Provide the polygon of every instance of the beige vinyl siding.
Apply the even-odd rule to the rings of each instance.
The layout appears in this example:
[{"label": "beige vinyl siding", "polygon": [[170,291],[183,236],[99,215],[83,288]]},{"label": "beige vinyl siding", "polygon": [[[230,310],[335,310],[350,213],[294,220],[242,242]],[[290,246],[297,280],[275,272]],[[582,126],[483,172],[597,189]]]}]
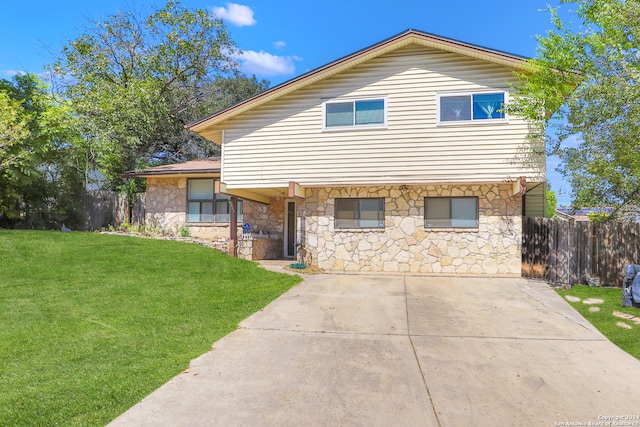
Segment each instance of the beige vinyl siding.
[{"label": "beige vinyl siding", "polygon": [[542,183],[527,191],[524,197],[525,200],[524,205],[524,216],[531,217],[546,217],[546,185]]},{"label": "beige vinyl siding", "polygon": [[[526,147],[527,123],[512,116],[507,124],[437,125],[436,93],[494,89],[507,91],[511,69],[454,54],[412,45],[369,61],[341,74],[314,84],[220,124],[219,129],[224,129],[222,180],[232,188],[286,187],[291,180],[305,186],[340,184],[384,184],[462,182],[500,182],[526,175],[528,183],[544,180],[544,158],[539,156],[535,162],[519,159]],[[387,98],[387,127],[382,129],[353,129],[322,131],[322,101],[340,98],[383,97]]]}]

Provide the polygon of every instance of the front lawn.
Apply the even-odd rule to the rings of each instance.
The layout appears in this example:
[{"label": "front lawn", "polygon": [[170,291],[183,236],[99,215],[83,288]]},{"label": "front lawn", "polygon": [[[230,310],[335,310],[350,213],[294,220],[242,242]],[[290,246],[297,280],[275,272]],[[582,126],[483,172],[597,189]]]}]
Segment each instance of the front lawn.
[{"label": "front lawn", "polygon": [[36,232],[0,230],[0,424],[15,426],[98,426],[106,424],[164,383],[188,367],[189,361],[211,349],[211,344],[235,329],[240,321],[264,306],[300,281],[299,277],[279,274],[259,268],[254,263],[232,258],[218,251],[194,244],[91,233]]},{"label": "front lawn", "polygon": [[[622,308],[622,288],[591,287],[582,285],[577,285],[568,290],[559,290],[558,292],[564,299],[567,295],[577,297],[581,301],[574,302],[568,301],[572,306],[612,342],[631,355],[640,359],[640,324],[630,319],[623,318],[618,314],[625,314],[640,318],[640,308]],[[590,299],[599,299],[605,301],[600,304],[587,304],[583,301]],[[598,307],[600,311],[590,311],[590,307]]]}]

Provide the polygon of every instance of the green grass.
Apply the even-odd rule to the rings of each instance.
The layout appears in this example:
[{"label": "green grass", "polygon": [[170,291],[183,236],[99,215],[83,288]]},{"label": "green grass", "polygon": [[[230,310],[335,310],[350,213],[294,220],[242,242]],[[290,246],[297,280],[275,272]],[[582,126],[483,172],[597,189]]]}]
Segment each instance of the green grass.
[{"label": "green grass", "polygon": [[[640,326],[631,321],[614,316],[612,312],[618,312],[625,313],[640,317],[640,309],[636,308],[623,308],[621,299],[622,289],[617,288],[592,287],[580,285],[576,285],[570,290],[559,290],[558,292],[563,298],[567,295],[575,296],[582,300],[579,302],[569,302],[574,308],[612,342],[622,349],[636,358],[640,359]],[[582,301],[589,298],[595,298],[604,300],[604,303],[595,305],[584,304]],[[622,322],[627,324],[633,328],[626,329],[616,325],[617,322]],[[588,307],[600,306],[600,312],[590,312]]]},{"label": "green grass", "polygon": [[15,426],[81,426],[104,425],[164,383],[188,367],[189,361],[211,349],[214,342],[235,329],[240,321],[264,306],[300,281],[299,277],[279,274],[262,269],[250,262],[232,258],[218,251],[193,244],[122,236],[81,233],[14,231],[0,230],[0,424]]}]

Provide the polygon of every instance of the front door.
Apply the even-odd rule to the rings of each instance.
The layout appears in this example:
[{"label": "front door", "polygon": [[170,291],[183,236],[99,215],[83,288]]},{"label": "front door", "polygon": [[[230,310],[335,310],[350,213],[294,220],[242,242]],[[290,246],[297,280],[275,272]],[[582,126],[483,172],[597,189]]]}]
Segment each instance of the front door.
[{"label": "front door", "polygon": [[285,209],[284,249],[285,258],[295,258],[296,254],[297,229],[296,210],[296,204],[295,200],[285,200]]}]

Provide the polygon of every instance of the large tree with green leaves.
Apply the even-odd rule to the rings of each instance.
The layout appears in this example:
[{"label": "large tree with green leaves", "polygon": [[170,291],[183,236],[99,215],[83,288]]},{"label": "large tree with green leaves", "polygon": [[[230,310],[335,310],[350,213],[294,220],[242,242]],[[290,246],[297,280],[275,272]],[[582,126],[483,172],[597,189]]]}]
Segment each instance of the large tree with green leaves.
[{"label": "large tree with green leaves", "polygon": [[74,211],[78,204],[72,202],[77,199],[84,186],[85,157],[81,139],[77,131],[76,122],[68,104],[56,101],[46,86],[33,74],[15,76],[12,80],[0,80],[0,227],[16,227],[41,228],[56,226],[64,220],[73,225],[80,223],[79,213]]},{"label": "large tree with green leaves", "polygon": [[29,152],[24,143],[29,134],[23,115],[23,111],[19,101],[12,98],[5,91],[0,91],[0,174],[4,174],[10,168],[29,157]]},{"label": "large tree with green leaves", "polygon": [[574,190],[574,205],[590,206],[640,204],[640,44],[640,2],[628,0],[562,0],[558,8],[550,10],[556,28],[538,39],[539,45],[537,57],[531,61],[529,72],[519,74],[521,95],[511,108],[534,121],[547,121],[552,137],[548,149],[563,160],[561,170],[569,180]]},{"label": "large tree with green leaves", "polygon": [[60,78],[60,88],[65,97],[71,100],[75,111],[84,125],[83,132],[88,141],[92,157],[111,189],[123,188],[122,172],[155,164],[174,162],[217,153],[218,146],[184,129],[185,124],[225,106],[220,104],[216,95],[227,86],[221,82],[231,79],[243,79],[251,84],[247,91],[253,94],[267,88],[268,84],[237,74],[237,65],[232,59],[237,50],[222,21],[203,9],[192,10],[182,6],[177,0],[169,0],[165,6],[144,17],[129,10],[122,11],[101,22],[93,23],[87,31],[64,47],[58,60],[53,67],[54,74]]}]

